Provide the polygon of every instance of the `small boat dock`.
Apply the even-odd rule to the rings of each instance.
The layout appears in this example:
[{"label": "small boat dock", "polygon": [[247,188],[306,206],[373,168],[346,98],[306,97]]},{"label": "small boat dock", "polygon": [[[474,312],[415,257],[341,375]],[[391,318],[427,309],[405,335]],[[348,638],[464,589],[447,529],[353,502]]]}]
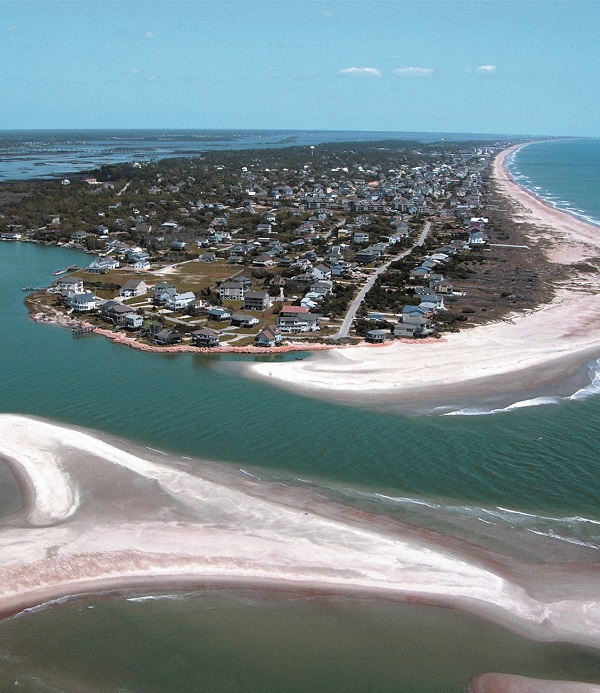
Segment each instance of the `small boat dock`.
[{"label": "small boat dock", "polygon": [[72,332],[73,336],[77,336],[91,334],[94,332],[95,328],[91,326],[80,325],[72,328]]}]

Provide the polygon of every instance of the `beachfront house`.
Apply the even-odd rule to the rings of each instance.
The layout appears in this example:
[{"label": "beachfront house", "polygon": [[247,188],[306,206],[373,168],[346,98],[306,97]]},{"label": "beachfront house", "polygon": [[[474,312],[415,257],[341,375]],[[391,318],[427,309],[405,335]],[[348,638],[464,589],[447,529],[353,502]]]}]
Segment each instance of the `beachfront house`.
[{"label": "beachfront house", "polygon": [[143,324],[144,320],[143,316],[136,314],[128,314],[123,317],[123,324],[125,328],[132,330],[136,330],[141,328]]},{"label": "beachfront house", "polygon": [[320,315],[310,313],[308,307],[302,306],[283,306],[276,322],[281,332],[294,333],[310,332],[319,330]]},{"label": "beachfront house", "polygon": [[365,339],[368,343],[377,344],[381,344],[385,342],[386,338],[390,336],[389,330],[379,329],[375,329],[367,332]]},{"label": "beachfront house", "polygon": [[271,325],[263,328],[255,338],[255,341],[258,346],[271,347],[281,345],[282,337],[281,332],[278,327],[274,325]]},{"label": "beachfront house", "polygon": [[193,332],[191,343],[196,346],[201,347],[207,347],[211,348],[218,347],[220,343],[220,333],[209,328],[202,328]]},{"label": "beachfront house", "polygon": [[123,325],[125,316],[135,313],[135,309],[118,301],[110,300],[104,302],[100,308],[100,314],[106,319],[116,325]]},{"label": "beachfront house", "polygon": [[428,320],[423,320],[423,324],[405,323],[399,323],[394,326],[393,333],[396,338],[423,338],[432,335],[435,331]]},{"label": "beachfront house", "polygon": [[166,329],[162,329],[152,336],[152,340],[155,344],[165,346],[173,345],[178,343],[182,341],[182,335],[176,332]]},{"label": "beachfront house", "polygon": [[95,310],[97,306],[97,300],[95,295],[90,292],[85,292],[83,293],[74,294],[68,298],[68,302],[73,311],[86,313]]}]

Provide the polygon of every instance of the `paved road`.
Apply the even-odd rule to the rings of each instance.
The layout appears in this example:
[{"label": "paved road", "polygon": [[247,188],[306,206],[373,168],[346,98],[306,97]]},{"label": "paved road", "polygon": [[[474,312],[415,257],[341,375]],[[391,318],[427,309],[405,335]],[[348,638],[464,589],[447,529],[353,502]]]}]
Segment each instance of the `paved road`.
[{"label": "paved road", "polygon": [[424,226],[423,230],[420,235],[418,240],[413,248],[416,246],[423,246],[431,227],[431,222],[427,221]]},{"label": "paved road", "polygon": [[395,261],[402,259],[410,254],[414,248],[423,245],[431,227],[431,222],[426,222],[417,242],[410,248],[403,253],[379,267],[370,275],[365,284],[351,303],[341,326],[338,332],[330,337],[330,339],[341,339],[347,337],[357,311],[369,290],[371,289],[379,275],[386,271],[390,264]]},{"label": "paved road", "polygon": [[117,196],[121,196],[123,192],[124,192],[127,190],[131,183],[129,180],[119,192],[117,192]]}]

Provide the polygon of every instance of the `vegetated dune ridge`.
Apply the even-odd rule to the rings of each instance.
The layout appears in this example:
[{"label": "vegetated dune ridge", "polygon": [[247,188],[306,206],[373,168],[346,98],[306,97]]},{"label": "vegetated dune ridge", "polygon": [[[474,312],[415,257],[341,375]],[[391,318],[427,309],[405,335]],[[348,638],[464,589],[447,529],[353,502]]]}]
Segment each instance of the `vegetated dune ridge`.
[{"label": "vegetated dune ridge", "polygon": [[545,641],[564,641],[600,648],[600,566],[591,563],[537,564],[509,559],[454,538],[401,524],[393,518],[370,514],[323,498],[309,490],[261,480],[215,464],[165,458],[151,450],[116,445],[92,433],[16,415],[2,414],[0,418],[0,451],[20,480],[25,502],[23,510],[0,520],[0,610],[5,616],[65,596],[130,588],[189,587],[212,585],[276,588],[312,593],[364,595],[449,606],[499,622],[528,637]]},{"label": "vegetated dune ridge", "polygon": [[483,325],[444,336],[443,340],[401,340],[377,349],[353,348],[329,351],[299,362],[251,364],[248,368],[251,375],[268,378],[271,383],[320,397],[351,402],[385,399],[387,403],[437,397],[441,405],[451,396],[514,391],[518,382],[523,389],[532,390],[571,375],[592,358],[600,355],[600,273],[582,273],[576,264],[599,256],[600,230],[544,203],[511,180],[504,163],[506,157],[522,144],[500,152],[494,161],[492,173],[496,190],[513,210],[513,219],[535,229],[535,241],[543,240],[548,259],[560,266],[560,275],[568,265],[568,280],[556,283],[554,300],[531,311],[513,314],[508,320]]}]

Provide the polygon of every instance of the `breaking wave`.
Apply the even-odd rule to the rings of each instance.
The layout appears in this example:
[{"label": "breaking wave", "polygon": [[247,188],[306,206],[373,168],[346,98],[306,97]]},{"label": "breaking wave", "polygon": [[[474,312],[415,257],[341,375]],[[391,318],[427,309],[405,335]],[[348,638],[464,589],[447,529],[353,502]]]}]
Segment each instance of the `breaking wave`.
[{"label": "breaking wave", "polygon": [[542,396],[530,399],[520,400],[504,407],[500,408],[488,408],[480,407],[464,408],[442,412],[438,410],[438,413],[444,416],[483,416],[510,412],[522,408],[541,406],[556,405],[566,401],[580,401],[596,395],[600,394],[600,357],[594,361],[588,364],[590,379],[590,383],[569,396]]},{"label": "breaking wave", "polygon": [[401,510],[400,519],[410,519],[413,514],[418,521],[420,515],[433,511],[436,518],[444,524],[464,521],[477,522],[494,526],[498,528],[512,531],[517,530],[530,533],[550,539],[593,549],[600,549],[600,520],[577,515],[557,516],[530,513],[501,506],[486,507],[464,504],[454,504],[433,499],[405,496],[398,496],[356,489],[339,487],[334,490],[346,497],[375,503],[379,511],[392,512],[396,515]]}]

